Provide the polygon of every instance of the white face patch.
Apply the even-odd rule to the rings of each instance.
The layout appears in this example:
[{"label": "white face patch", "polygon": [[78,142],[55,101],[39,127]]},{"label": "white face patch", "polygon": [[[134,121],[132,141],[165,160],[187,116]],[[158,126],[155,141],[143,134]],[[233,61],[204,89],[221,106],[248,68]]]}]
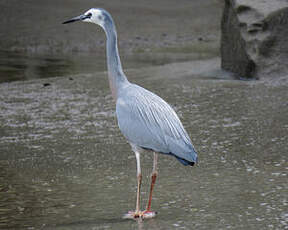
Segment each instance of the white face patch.
[{"label": "white face patch", "polygon": [[84,22],[89,22],[97,24],[103,27],[104,25],[104,16],[101,10],[99,9],[98,9],[93,8],[85,12],[85,15],[89,14],[90,12],[91,16],[91,17],[84,20]]}]

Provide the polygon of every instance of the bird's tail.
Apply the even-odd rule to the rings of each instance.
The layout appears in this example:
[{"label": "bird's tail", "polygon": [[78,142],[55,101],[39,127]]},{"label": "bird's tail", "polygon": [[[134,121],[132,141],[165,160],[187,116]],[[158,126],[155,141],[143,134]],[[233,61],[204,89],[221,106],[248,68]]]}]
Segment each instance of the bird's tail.
[{"label": "bird's tail", "polygon": [[184,165],[184,166],[188,166],[188,165],[192,166],[196,163],[195,162],[186,160],[175,155],[174,155],[178,161]]},{"label": "bird's tail", "polygon": [[188,153],[186,158],[185,156],[185,159],[174,154],[173,154],[179,162],[186,166],[188,165],[192,166],[196,163],[198,162],[198,156],[195,150],[193,148],[192,150],[189,154]]}]

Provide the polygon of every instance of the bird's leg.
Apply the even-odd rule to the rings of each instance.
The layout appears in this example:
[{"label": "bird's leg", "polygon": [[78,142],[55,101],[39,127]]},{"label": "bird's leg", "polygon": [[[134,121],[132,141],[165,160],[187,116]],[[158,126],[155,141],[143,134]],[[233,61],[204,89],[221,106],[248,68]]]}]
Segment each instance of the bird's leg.
[{"label": "bird's leg", "polygon": [[137,167],[137,190],[136,207],[135,212],[131,211],[130,211],[122,217],[125,219],[133,219],[142,217],[142,212],[140,210],[140,194],[142,178],[141,170],[140,159],[140,153],[137,151],[133,151],[135,152]]},{"label": "bird's leg", "polygon": [[139,152],[135,152],[137,164],[137,192],[136,205],[135,216],[136,218],[138,214],[138,218],[140,214],[140,194],[142,178],[141,170],[140,159],[140,154]]},{"label": "bird's leg", "polygon": [[152,196],[153,191],[156,180],[157,174],[157,160],[158,156],[157,153],[154,152],[153,169],[152,168],[151,181],[150,190],[148,203],[147,204],[146,211],[150,211],[151,208]]},{"label": "bird's leg", "polygon": [[143,213],[144,217],[148,218],[154,217],[156,214],[156,212],[151,211],[151,209],[152,195],[158,172],[157,171],[157,165],[158,155],[155,151],[154,153],[153,166],[153,168],[151,176],[151,184],[150,189],[149,198],[146,209]]},{"label": "bird's leg", "polygon": [[145,211],[140,211],[140,193],[142,178],[140,160],[140,153],[137,151],[135,151],[136,160],[137,164],[137,193],[136,204],[136,208],[135,212],[131,211],[124,215],[123,218],[126,219],[134,219],[139,218],[143,219],[148,218],[152,218],[156,216],[156,212],[151,211],[151,206],[152,194],[157,174],[157,159],[158,155],[154,151],[153,169],[151,177],[152,178],[150,190],[149,199],[147,207]]}]

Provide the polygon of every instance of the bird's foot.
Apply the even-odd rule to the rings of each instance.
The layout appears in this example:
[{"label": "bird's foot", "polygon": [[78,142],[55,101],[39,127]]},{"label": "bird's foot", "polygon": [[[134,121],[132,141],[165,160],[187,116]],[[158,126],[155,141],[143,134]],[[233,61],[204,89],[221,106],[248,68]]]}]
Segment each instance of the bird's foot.
[{"label": "bird's foot", "polygon": [[146,219],[152,218],[156,216],[157,212],[149,211],[130,211],[122,217],[125,219],[139,219],[137,218]]},{"label": "bird's foot", "polygon": [[156,216],[157,212],[148,210],[146,210],[142,212],[142,218],[146,219],[153,218]]},{"label": "bird's foot", "polygon": [[128,213],[124,214],[123,219],[136,219],[140,217],[142,212],[140,211],[129,211]]}]

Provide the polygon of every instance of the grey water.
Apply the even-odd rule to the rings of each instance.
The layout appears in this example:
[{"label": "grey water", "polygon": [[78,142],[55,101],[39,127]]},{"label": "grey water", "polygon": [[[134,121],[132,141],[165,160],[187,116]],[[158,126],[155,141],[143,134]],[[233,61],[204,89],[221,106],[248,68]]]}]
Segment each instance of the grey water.
[{"label": "grey water", "polygon": [[[122,215],[135,208],[136,194],[136,165],[134,155],[118,128],[114,110],[115,106],[109,91],[106,72],[84,73],[76,66],[73,73],[63,70],[70,64],[64,59],[58,59],[53,69],[58,77],[45,78],[47,72],[33,71],[44,78],[23,81],[3,82],[0,87],[0,229],[172,229],[288,229],[288,185],[287,180],[288,166],[287,161],[288,143],[288,106],[287,81],[241,81],[221,76],[221,72],[215,71],[212,67],[211,72],[191,74],[190,69],[193,63],[168,64],[163,66],[147,68],[140,65],[139,69],[129,69],[127,74],[129,79],[158,94],[171,104],[180,117],[190,136],[199,154],[199,164],[194,167],[184,167],[174,158],[164,155],[159,155],[159,171],[151,208],[159,213],[155,219],[141,221],[123,220]],[[141,156],[143,175],[142,198],[141,203],[143,209],[147,200],[153,155],[148,152]],[[211,62],[205,61],[196,65],[211,68]],[[51,64],[51,60],[44,60],[43,66]],[[14,73],[15,79],[24,77]]]},{"label": "grey water", "polygon": [[[99,52],[91,53],[69,53],[65,55],[61,54],[29,54],[22,52],[8,51],[0,50],[0,83],[41,78],[62,77],[80,74],[88,74],[106,70],[105,49],[97,51]],[[188,45],[181,47],[163,48],[155,49],[151,52],[150,50],[140,49],[130,53],[126,53],[121,58],[122,62],[124,63],[125,69],[135,69],[144,67],[157,66],[177,62],[181,62],[189,60],[200,60],[215,56],[215,53],[218,53],[218,46],[207,44],[203,42],[198,42],[193,45]]]}]

